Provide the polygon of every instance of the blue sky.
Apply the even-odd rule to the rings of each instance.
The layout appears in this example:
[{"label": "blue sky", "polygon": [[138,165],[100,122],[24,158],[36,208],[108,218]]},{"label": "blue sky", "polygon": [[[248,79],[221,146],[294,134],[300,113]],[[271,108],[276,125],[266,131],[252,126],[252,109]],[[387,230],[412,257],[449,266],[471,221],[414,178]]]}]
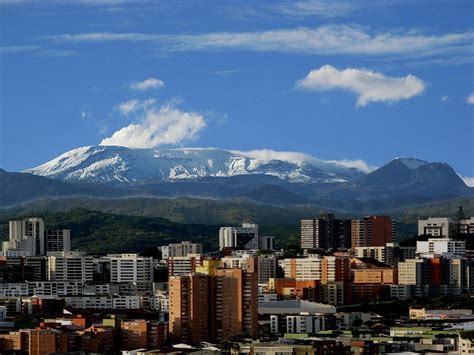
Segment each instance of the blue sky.
[{"label": "blue sky", "polygon": [[76,147],[101,143],[143,147],[196,147],[207,146],[244,150],[263,149],[304,152],[323,159],[361,159],[371,166],[379,166],[398,156],[413,156],[424,160],[447,162],[463,177],[474,177],[474,95],[474,44],[474,1],[468,1],[312,1],[103,1],[0,1],[1,30],[0,47],[0,168],[16,171],[38,165]]}]

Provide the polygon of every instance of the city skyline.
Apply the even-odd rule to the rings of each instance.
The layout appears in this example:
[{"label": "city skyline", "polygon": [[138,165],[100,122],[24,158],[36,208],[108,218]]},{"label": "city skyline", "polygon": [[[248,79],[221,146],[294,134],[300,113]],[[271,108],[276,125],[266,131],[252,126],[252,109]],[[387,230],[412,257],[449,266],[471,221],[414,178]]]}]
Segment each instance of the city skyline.
[{"label": "city skyline", "polygon": [[246,150],[262,149],[303,152],[322,159],[364,159],[369,166],[379,166],[398,156],[411,156],[429,161],[448,162],[468,183],[473,176],[473,111],[472,1],[443,2],[369,1],[362,3],[314,1],[272,2],[250,5],[243,2],[176,2],[173,6],[149,1],[54,1],[46,5],[33,1],[7,1],[0,1],[0,10],[5,21],[1,31],[1,119],[0,168],[16,171],[39,165],[73,148],[102,143],[144,148],[205,147]]}]

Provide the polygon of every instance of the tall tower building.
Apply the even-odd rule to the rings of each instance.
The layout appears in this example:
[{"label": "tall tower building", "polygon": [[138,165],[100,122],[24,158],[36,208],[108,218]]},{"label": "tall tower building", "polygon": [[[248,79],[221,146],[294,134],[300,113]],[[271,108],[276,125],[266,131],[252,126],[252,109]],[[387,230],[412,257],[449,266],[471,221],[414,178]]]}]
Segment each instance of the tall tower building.
[{"label": "tall tower building", "polygon": [[31,256],[45,255],[44,222],[42,218],[30,218],[26,219],[9,221],[9,242],[3,242],[3,252],[9,249],[23,249],[28,251]]},{"label": "tall tower building", "polygon": [[254,250],[258,250],[259,246],[258,225],[251,223],[243,223],[241,227],[221,227],[219,231],[219,249],[221,250],[227,248]]},{"label": "tall tower building", "polygon": [[240,335],[256,338],[258,329],[257,286],[257,274],[240,269],[229,269],[217,268],[210,274],[192,274],[169,277],[169,297],[170,301],[169,324],[169,332],[173,341],[195,343],[202,341],[209,341],[218,342],[230,339],[235,336]]},{"label": "tall tower building", "polygon": [[376,216],[372,215],[359,220],[352,220],[351,230],[352,248],[374,246],[384,246],[388,243],[390,243],[396,238],[396,223],[388,216]]},{"label": "tall tower building", "polygon": [[328,250],[340,248],[350,248],[351,225],[349,220],[344,220],[334,219],[334,214],[321,214],[318,219],[301,219],[301,249],[321,249]]},{"label": "tall tower building", "polygon": [[216,341],[224,341],[238,335],[243,335],[249,337],[256,337],[258,332],[258,303],[257,274],[252,272],[247,272],[241,269],[217,269],[213,282],[215,286],[215,307],[213,310],[214,331]]},{"label": "tall tower building", "polygon": [[211,279],[209,275],[199,274],[194,275],[172,276],[169,279],[169,297],[170,301],[169,318],[169,332],[173,341],[195,343],[202,341],[210,341],[210,305],[209,298],[211,294],[210,283]]}]

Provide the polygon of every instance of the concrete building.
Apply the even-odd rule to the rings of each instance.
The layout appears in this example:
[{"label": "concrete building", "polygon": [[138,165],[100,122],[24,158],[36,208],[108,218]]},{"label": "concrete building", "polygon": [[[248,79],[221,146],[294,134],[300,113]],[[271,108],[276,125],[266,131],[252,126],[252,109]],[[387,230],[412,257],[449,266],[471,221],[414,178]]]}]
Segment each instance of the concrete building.
[{"label": "concrete building", "polygon": [[431,238],[426,241],[417,241],[416,253],[422,255],[430,255],[453,256],[464,256],[466,249],[466,242],[459,240],[455,240],[445,237],[447,238]]},{"label": "concrete building", "polygon": [[405,261],[398,264],[398,285],[409,285],[418,286],[429,285],[431,281],[431,270],[430,263],[428,259],[409,259]]},{"label": "concrete building", "polygon": [[463,219],[459,221],[458,226],[458,233],[463,234],[474,234],[474,217],[469,218],[471,219]]},{"label": "concrete building", "polygon": [[187,275],[196,271],[196,269],[202,266],[203,259],[201,255],[195,254],[188,254],[188,256],[178,257],[170,257],[167,259],[168,271],[168,275],[171,276]]},{"label": "concrete building", "polygon": [[274,243],[275,237],[273,236],[259,236],[258,241],[258,249],[261,250],[267,250],[271,251],[274,250]]},{"label": "concrete building", "polygon": [[313,280],[321,280],[322,276],[322,259],[320,255],[312,254],[305,258],[300,258],[284,259],[282,265],[284,270],[284,274],[285,278],[292,278],[298,281]]},{"label": "concrete building", "polygon": [[239,269],[219,269],[215,270],[214,275],[197,274],[191,275],[171,276],[169,280],[170,303],[169,328],[170,335],[173,341],[177,341],[194,343],[202,341],[221,341],[228,340],[235,336],[240,335],[251,337],[256,337],[258,332],[257,327],[257,309],[258,303],[256,274]]},{"label": "concrete building", "polygon": [[203,254],[203,248],[202,244],[198,243],[193,243],[189,241],[183,241],[180,243],[174,243],[167,246],[163,246],[160,248],[162,253],[162,259],[166,260],[169,257],[184,257],[190,254]]},{"label": "concrete building", "polygon": [[317,333],[326,329],[325,318],[326,320],[325,314],[314,314],[302,313],[299,315],[270,315],[270,328],[272,334],[313,334]]},{"label": "concrete building", "polygon": [[258,225],[251,223],[243,223],[241,227],[221,227],[219,231],[219,249],[222,250],[228,248],[240,249],[253,250],[258,250],[259,246]]},{"label": "concrete building", "polygon": [[396,266],[399,262],[415,258],[416,251],[416,247],[406,246],[400,246],[396,243],[388,243],[384,246],[374,246],[358,247],[354,248],[354,253],[356,257],[361,258],[370,258],[375,259],[385,264],[392,266]]},{"label": "concrete building", "polygon": [[71,249],[70,234],[70,230],[66,229],[49,229],[44,231],[45,249],[45,253],[48,254],[51,252],[55,252],[70,251]]},{"label": "concrete building", "polygon": [[445,237],[448,238],[453,236],[456,232],[457,227],[455,222],[450,218],[431,218],[431,217],[425,220],[418,220],[418,235],[429,235],[436,238],[441,238]]},{"label": "concrete building", "polygon": [[349,220],[344,220],[334,219],[334,214],[321,214],[318,219],[301,219],[301,249],[317,249],[330,250],[340,248],[350,248],[351,232],[351,225]]},{"label": "concrete building", "polygon": [[137,254],[110,254],[106,256],[110,259],[110,279],[112,283],[135,282],[153,282],[153,257],[142,257]]},{"label": "concrete building", "polygon": [[352,220],[351,225],[351,240],[352,250],[358,247],[377,246],[386,246],[387,243],[391,243],[396,237],[396,222],[391,220],[390,216],[376,216],[372,215],[359,220]]},{"label": "concrete building", "polygon": [[50,252],[55,252],[70,251],[71,247],[70,242],[70,231],[66,229],[55,229],[45,230],[43,218],[29,218],[21,220],[13,220],[9,221],[9,240],[2,243],[2,252],[4,256],[42,256],[46,255]]},{"label": "concrete building", "polygon": [[93,257],[85,255],[79,252],[57,252],[51,254],[48,258],[48,280],[59,281],[79,281],[85,283],[93,280]]},{"label": "concrete building", "polygon": [[218,342],[230,339],[235,336],[240,335],[255,338],[258,333],[258,302],[257,275],[251,272],[247,272],[240,269],[217,269],[213,281],[215,285],[215,308],[213,314],[215,333],[215,338]]},{"label": "concrete building", "polygon": [[350,282],[351,276],[351,258],[348,256],[342,256],[333,255],[329,256],[323,256],[322,261],[321,283],[324,284],[341,281],[346,282]]},{"label": "concrete building", "polygon": [[258,284],[266,284],[270,278],[276,278],[277,261],[275,256],[257,256],[257,266]]},{"label": "concrete building", "polygon": [[140,348],[157,349],[162,347],[167,339],[168,327],[166,323],[141,319],[136,320],[125,320],[121,322],[121,330],[122,342],[124,350],[132,350]]},{"label": "concrete building", "polygon": [[[169,280],[169,330],[170,336],[174,342],[197,343],[201,341],[209,341],[211,336],[210,325],[210,303],[212,300],[211,280],[209,275],[194,274],[194,275],[171,276]],[[208,302],[203,302],[203,300],[208,300]]]}]

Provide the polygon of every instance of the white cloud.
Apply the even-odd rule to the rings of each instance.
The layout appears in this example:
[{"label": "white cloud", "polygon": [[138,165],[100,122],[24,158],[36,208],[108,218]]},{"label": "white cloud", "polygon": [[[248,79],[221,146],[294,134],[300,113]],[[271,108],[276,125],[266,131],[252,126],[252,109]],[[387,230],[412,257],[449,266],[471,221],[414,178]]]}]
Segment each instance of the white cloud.
[{"label": "white cloud", "polygon": [[19,45],[17,46],[0,46],[0,54],[10,54],[28,52],[36,51],[41,49],[41,47],[33,45]]},{"label": "white cloud", "polygon": [[351,91],[358,95],[357,106],[365,106],[371,102],[395,102],[413,97],[422,93],[425,88],[423,81],[412,75],[408,75],[404,77],[387,77],[382,74],[364,69],[349,68],[343,70],[339,70],[329,65],[325,65],[320,68],[310,71],[306,77],[296,83],[298,88],[310,90],[324,90],[343,89]]},{"label": "white cloud", "polygon": [[467,186],[474,187],[474,177],[461,177],[463,181],[464,181]]},{"label": "white cloud", "polygon": [[164,82],[162,80],[155,78],[149,78],[147,79],[142,81],[138,81],[131,84],[130,87],[131,89],[143,91],[151,89],[160,88],[165,86]]},{"label": "white cloud", "polygon": [[355,10],[355,6],[351,3],[332,0],[328,1],[318,0],[307,0],[305,1],[291,1],[277,7],[277,10],[282,13],[297,16],[310,16],[337,17],[347,15]]},{"label": "white cloud", "polygon": [[472,93],[468,96],[467,101],[466,99],[467,104],[474,104],[474,92]]},{"label": "white cloud", "polygon": [[444,102],[442,103],[447,102],[449,101],[449,97],[447,96],[442,96],[441,98],[441,102]]},{"label": "white cloud", "polygon": [[201,131],[206,125],[204,117],[195,112],[184,112],[170,105],[166,105],[159,108],[154,105],[143,106],[142,102],[136,105],[144,110],[138,119],[137,123],[133,123],[116,131],[111,137],[103,139],[100,144],[105,145],[116,145],[137,148],[151,148],[163,145],[175,144],[196,139]]},{"label": "white cloud", "polygon": [[118,105],[117,108],[121,114],[127,116],[131,113],[141,109],[145,110],[156,103],[156,99],[149,99],[143,100],[133,99],[129,100]]},{"label": "white cloud", "polygon": [[474,32],[449,33],[437,35],[429,35],[415,29],[403,31],[399,30],[390,32],[373,31],[357,26],[335,25],[312,28],[278,29],[258,32],[215,32],[192,35],[161,35],[142,33],[125,33],[101,32],[70,34],[61,34],[47,37],[52,40],[77,43],[82,42],[111,42],[115,41],[138,42],[155,42],[162,45],[160,49],[164,51],[221,50],[230,50],[237,49],[255,51],[266,51],[315,54],[323,55],[346,54],[379,56],[396,55],[410,57],[445,55],[460,57],[473,56],[472,42],[474,38]]},{"label": "white cloud", "polygon": [[276,151],[267,149],[247,151],[234,150],[231,152],[247,157],[264,160],[277,160],[286,161],[294,163],[304,163],[316,166],[322,169],[329,169],[332,171],[339,169],[344,170],[348,168],[354,168],[364,172],[368,173],[376,169],[376,167],[369,164],[362,160],[350,160],[346,159],[340,160],[325,160],[317,158],[305,153],[288,151]]}]

